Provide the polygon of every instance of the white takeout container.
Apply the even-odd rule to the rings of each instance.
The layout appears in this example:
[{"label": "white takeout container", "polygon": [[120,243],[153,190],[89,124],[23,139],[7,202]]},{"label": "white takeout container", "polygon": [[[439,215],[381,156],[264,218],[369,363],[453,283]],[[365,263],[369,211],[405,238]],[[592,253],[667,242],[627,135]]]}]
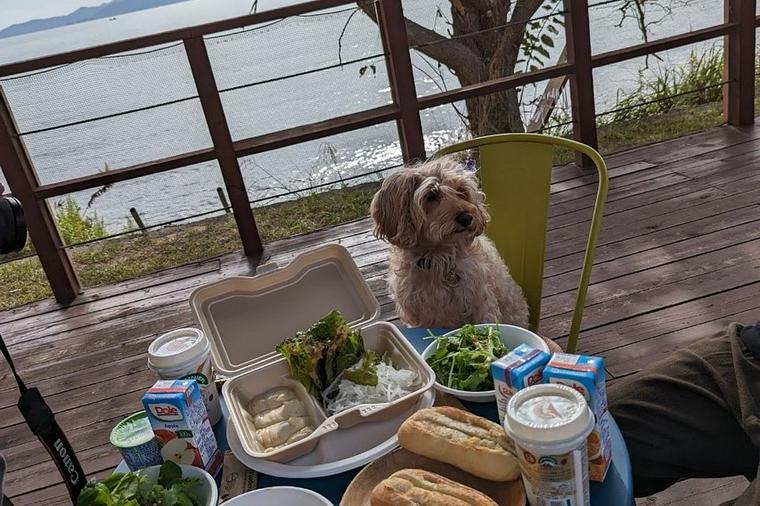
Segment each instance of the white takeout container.
[{"label": "white takeout container", "polygon": [[[550,353],[548,346],[544,340],[532,331],[517,326],[505,324],[494,324],[488,323],[475,325],[477,329],[492,327],[496,327],[500,332],[500,340],[504,343],[508,350],[512,350],[521,345],[524,344],[545,352]],[[496,399],[495,389],[484,391],[468,391],[448,387],[436,380],[435,385],[435,389],[441,392],[451,395],[463,400],[479,403],[494,402]],[[436,352],[438,346],[435,340],[422,353],[422,357],[425,361]],[[444,334],[446,336],[456,335],[460,329],[457,329]]]},{"label": "white takeout container", "polygon": [[[255,277],[231,277],[196,289],[190,296],[191,306],[197,320],[210,343],[212,361],[217,371],[228,378],[222,390],[230,412],[230,418],[245,451],[249,456],[279,462],[286,462],[312,451],[324,434],[361,423],[385,420],[403,412],[415,404],[435,383],[435,375],[394,324],[376,321],[380,313],[379,305],[348,251],[340,245],[326,245],[299,255],[286,267]],[[419,389],[390,403],[360,405],[328,417],[323,408],[298,381],[291,378],[287,361],[274,349],[280,342],[309,327],[334,309],[340,311],[351,327],[360,329],[367,349],[389,354],[395,365],[418,372]],[[248,407],[254,398],[272,389],[283,386],[291,388],[306,407],[315,428],[313,433],[301,440],[267,452],[257,440]]]}]

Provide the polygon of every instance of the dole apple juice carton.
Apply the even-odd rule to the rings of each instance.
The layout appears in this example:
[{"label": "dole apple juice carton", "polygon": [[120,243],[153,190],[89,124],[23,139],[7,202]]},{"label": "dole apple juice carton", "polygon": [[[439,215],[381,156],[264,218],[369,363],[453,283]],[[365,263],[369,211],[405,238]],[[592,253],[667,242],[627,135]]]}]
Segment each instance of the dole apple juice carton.
[{"label": "dole apple juice carton", "polygon": [[209,421],[199,385],[195,380],[159,380],[143,396],[142,401],[154,432],[161,446],[161,454],[164,460],[171,460],[178,464],[191,465],[203,468],[214,477],[221,467],[222,455],[218,449],[215,437]]},{"label": "dole apple juice carton", "polygon": [[608,409],[605,378],[604,360],[600,357],[555,353],[545,368],[543,374],[543,383],[551,383],[562,384],[573,388],[582,394],[595,415],[596,424],[588,439],[588,455],[590,480],[600,482],[604,481],[612,456],[612,451],[610,425],[610,415]]},{"label": "dole apple juice carton", "polygon": [[491,363],[491,370],[493,378],[500,423],[503,425],[508,402],[517,391],[542,382],[543,369],[550,359],[550,354],[523,344],[522,344],[501,358]]}]

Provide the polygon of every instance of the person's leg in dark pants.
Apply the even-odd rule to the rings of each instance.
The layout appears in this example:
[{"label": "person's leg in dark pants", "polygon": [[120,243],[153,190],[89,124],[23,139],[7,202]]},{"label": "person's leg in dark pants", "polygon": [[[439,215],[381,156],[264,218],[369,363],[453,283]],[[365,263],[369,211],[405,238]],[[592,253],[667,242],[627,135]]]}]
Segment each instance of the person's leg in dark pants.
[{"label": "person's leg in dark pants", "polygon": [[[760,398],[760,361],[751,351],[755,342],[760,357],[760,328],[732,324],[725,331],[704,339],[633,376],[611,385],[609,391],[610,410],[621,429],[630,454],[634,476],[634,493],[638,497],[654,494],[685,478],[709,478],[744,475],[753,481],[747,491],[737,500],[736,505],[760,506],[760,492],[755,488],[760,444],[760,408],[756,400]],[[750,346],[746,346],[739,336],[740,331]]]}]

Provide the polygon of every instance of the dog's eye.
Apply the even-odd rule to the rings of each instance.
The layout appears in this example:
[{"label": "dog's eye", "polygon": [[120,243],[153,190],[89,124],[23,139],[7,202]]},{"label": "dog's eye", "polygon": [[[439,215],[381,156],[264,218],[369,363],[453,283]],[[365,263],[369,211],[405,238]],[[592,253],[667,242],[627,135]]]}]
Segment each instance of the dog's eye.
[{"label": "dog's eye", "polygon": [[427,194],[426,199],[428,202],[432,202],[436,201],[439,197],[439,193],[436,191],[431,191],[431,192]]}]

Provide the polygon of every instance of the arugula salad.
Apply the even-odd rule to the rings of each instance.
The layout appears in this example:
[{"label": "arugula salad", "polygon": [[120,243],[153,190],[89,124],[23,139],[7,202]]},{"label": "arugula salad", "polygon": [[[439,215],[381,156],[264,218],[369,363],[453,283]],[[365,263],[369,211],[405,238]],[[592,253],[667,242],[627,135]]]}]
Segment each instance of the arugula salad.
[{"label": "arugula salad", "polygon": [[468,391],[486,391],[494,389],[494,385],[490,368],[491,363],[502,357],[509,351],[500,338],[500,331],[495,327],[477,328],[472,325],[465,325],[455,334],[448,336],[431,336],[436,340],[437,346],[436,352],[427,358],[427,362],[436,374],[438,382],[450,388]]},{"label": "arugula salad", "polygon": [[171,461],[166,461],[161,467],[158,480],[154,483],[139,471],[126,473],[115,473],[99,481],[91,481],[83,488],[78,497],[77,506],[200,506],[200,502],[192,490],[200,483],[200,479],[188,478],[182,478],[182,470],[177,464]]},{"label": "arugula salad", "polygon": [[419,377],[416,372],[396,367],[389,357],[367,349],[359,330],[350,327],[340,312],[333,310],[307,330],[283,341],[276,349],[287,361],[292,377],[298,380],[314,398],[320,401],[327,412],[334,414],[360,404],[391,402],[413,391]]}]

